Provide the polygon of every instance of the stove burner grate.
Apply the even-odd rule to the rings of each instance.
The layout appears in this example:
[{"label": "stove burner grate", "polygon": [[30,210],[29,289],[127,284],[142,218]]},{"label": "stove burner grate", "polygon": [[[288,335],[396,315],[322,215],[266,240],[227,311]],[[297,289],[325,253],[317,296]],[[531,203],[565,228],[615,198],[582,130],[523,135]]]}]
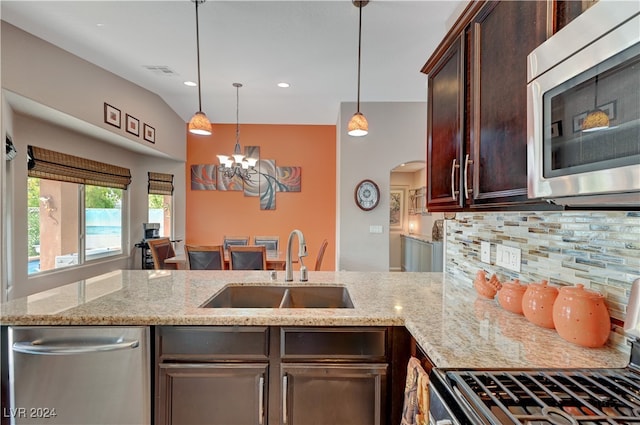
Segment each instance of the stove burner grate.
[{"label": "stove burner grate", "polygon": [[640,424],[640,374],[629,369],[588,369],[556,370],[558,369],[520,371],[515,370],[493,371],[448,371],[446,374],[456,393],[465,400],[467,404],[480,411],[493,424],[559,425],[630,424]]}]

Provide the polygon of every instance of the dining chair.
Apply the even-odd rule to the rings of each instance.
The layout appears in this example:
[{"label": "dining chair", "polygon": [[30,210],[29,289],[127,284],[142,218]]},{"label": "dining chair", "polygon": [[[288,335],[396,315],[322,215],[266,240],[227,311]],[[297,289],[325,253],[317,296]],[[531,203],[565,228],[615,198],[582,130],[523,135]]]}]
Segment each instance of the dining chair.
[{"label": "dining chair", "polygon": [[245,246],[249,245],[249,236],[223,236],[223,246],[224,250],[228,250],[230,246],[234,245],[235,246]]},{"label": "dining chair", "polygon": [[147,243],[151,252],[155,270],[171,269],[175,270],[178,267],[174,264],[165,264],[164,261],[168,258],[175,256],[175,252],[172,244],[169,238],[159,238],[157,239],[151,239],[147,240]]},{"label": "dining chair", "polygon": [[279,236],[254,236],[254,245],[264,245],[267,251],[279,251]]},{"label": "dining chair", "polygon": [[266,249],[264,245],[238,246],[231,245],[229,248],[229,266],[230,270],[266,270]]},{"label": "dining chair", "polygon": [[318,271],[321,269],[322,259],[323,261],[324,254],[328,245],[328,241],[325,238],[321,244],[321,245],[317,255],[314,271]]},{"label": "dining chair", "polygon": [[209,246],[185,245],[185,253],[187,269],[194,270],[224,270],[224,253],[222,245]]}]

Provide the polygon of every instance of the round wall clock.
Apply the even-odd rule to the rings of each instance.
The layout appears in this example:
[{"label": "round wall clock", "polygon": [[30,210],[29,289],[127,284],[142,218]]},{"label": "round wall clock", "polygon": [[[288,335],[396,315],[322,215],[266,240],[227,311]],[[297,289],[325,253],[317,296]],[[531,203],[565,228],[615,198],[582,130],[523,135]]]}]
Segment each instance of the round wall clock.
[{"label": "round wall clock", "polygon": [[380,197],[380,192],[378,187],[374,181],[366,179],[359,183],[356,187],[355,192],[355,201],[359,208],[365,211],[368,211],[373,209],[378,205]]}]

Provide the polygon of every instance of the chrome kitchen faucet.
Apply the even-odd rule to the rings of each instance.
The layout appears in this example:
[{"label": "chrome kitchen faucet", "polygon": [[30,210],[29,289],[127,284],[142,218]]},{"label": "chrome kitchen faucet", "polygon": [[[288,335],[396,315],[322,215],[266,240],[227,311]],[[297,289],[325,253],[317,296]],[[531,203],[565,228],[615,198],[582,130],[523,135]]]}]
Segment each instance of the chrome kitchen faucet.
[{"label": "chrome kitchen faucet", "polygon": [[300,281],[305,283],[308,279],[307,267],[304,266],[302,258],[308,255],[304,235],[300,230],[294,229],[289,236],[287,245],[285,265],[285,281],[289,282],[293,280],[292,259],[291,252],[293,236],[297,234],[298,242],[298,257],[301,265],[300,268]]}]

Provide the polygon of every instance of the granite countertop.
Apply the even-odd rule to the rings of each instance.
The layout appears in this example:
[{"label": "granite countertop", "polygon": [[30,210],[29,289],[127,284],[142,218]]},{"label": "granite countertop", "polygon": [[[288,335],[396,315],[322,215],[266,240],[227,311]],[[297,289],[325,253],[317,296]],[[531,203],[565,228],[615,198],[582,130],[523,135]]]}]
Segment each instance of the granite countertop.
[{"label": "granite countertop", "polygon": [[284,284],[284,272],[278,272],[276,283],[270,280],[269,273],[262,271],[170,271],[125,270],[117,271],[1,304],[1,324],[6,325],[259,325],[294,326],[405,326],[437,366],[466,368],[543,367],[625,367],[628,363],[629,354],[607,347],[588,350],[565,341],[554,331],[534,326],[523,317],[503,310],[496,301],[479,299],[472,287],[440,273],[328,272],[309,272],[309,283],[292,282],[287,285],[340,284],[347,286],[354,305],[354,309],[203,309],[198,307],[228,283]]},{"label": "granite countertop", "polygon": [[401,236],[408,238],[414,239],[420,241],[431,243],[439,242],[443,242],[441,240],[437,241],[434,241],[432,236],[431,235],[427,235],[411,233],[402,233]]}]

